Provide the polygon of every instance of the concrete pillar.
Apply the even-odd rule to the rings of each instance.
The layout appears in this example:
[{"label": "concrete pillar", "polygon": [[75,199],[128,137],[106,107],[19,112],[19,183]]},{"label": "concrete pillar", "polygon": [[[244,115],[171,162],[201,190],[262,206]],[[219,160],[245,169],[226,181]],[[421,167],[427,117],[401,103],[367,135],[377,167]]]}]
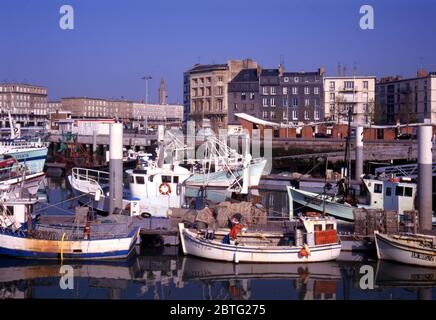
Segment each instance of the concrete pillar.
[{"label": "concrete pillar", "polygon": [[97,132],[95,128],[93,131],[93,141],[92,148],[93,152],[96,152],[97,150]]},{"label": "concrete pillar", "polygon": [[425,125],[419,127],[418,134],[418,196],[419,226],[420,232],[432,230],[432,126]]},{"label": "concrete pillar", "polygon": [[359,181],[361,176],[363,173],[363,128],[362,126],[358,126],[357,128],[356,126],[355,139],[355,180]]},{"label": "concrete pillar", "polygon": [[112,214],[115,208],[122,208],[123,188],[123,165],[122,161],[123,157],[123,123],[114,123],[110,125],[110,139],[109,162],[109,172],[110,176],[109,187],[109,195],[110,199],[109,204],[109,214]]}]

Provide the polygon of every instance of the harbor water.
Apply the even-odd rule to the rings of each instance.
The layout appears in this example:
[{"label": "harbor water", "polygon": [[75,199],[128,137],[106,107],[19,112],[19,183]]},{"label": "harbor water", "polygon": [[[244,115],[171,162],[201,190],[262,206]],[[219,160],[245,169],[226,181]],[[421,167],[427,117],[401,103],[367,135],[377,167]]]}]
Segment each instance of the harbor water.
[{"label": "harbor water", "polygon": [[[137,247],[135,252],[128,261],[92,262],[80,262],[67,264],[63,267],[57,262],[15,259],[0,256],[0,299],[9,298],[26,299],[30,298],[99,299],[187,300],[247,300],[251,299],[266,300],[332,300],[369,299],[373,300],[406,299],[436,299],[436,270],[377,260],[374,256],[347,252],[343,252],[337,261],[308,264],[239,264],[218,262],[183,256],[178,247],[148,248]],[[48,204],[41,205],[40,211],[48,214],[72,214],[75,203],[67,200],[73,197],[65,178],[48,178],[46,190]],[[270,209],[270,213],[286,216],[288,209],[288,201],[286,192],[259,190],[264,205]],[[57,203],[62,204],[42,210],[42,207]]]}]

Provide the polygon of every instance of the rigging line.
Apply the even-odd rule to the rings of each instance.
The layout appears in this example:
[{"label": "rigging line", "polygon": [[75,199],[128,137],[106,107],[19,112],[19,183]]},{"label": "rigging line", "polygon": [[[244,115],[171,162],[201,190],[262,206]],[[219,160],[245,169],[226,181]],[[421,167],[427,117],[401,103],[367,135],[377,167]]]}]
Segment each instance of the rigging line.
[{"label": "rigging line", "polygon": [[[68,199],[55,204],[47,205],[44,207],[40,209],[34,211],[34,213],[44,210],[48,208],[55,207],[60,205],[66,202],[72,201],[78,199],[82,197],[91,195],[91,193],[85,193],[76,197],[70,198]],[[44,203],[40,203],[41,205],[45,205]]]}]

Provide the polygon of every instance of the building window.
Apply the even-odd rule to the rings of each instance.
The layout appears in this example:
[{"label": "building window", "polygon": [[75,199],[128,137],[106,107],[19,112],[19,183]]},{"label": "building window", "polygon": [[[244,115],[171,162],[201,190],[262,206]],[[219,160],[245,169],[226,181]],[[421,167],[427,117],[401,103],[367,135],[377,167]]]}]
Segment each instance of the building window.
[{"label": "building window", "polygon": [[310,104],[310,99],[305,99],[305,105],[307,108]]},{"label": "building window", "polygon": [[255,108],[254,104],[252,102],[251,106],[251,110],[254,110]]},{"label": "building window", "polygon": [[218,88],[218,95],[223,95],[223,88],[224,87],[220,86]]},{"label": "building window", "polygon": [[320,111],[319,110],[315,110],[314,113],[314,119],[316,120],[320,120]]},{"label": "building window", "polygon": [[218,101],[217,99],[217,107],[219,111],[222,111],[223,109],[223,101],[219,99]]},{"label": "building window", "polygon": [[263,95],[268,95],[268,87],[263,87],[262,89]]},{"label": "building window", "polygon": [[330,93],[330,101],[334,101],[335,99],[335,93]]},{"label": "building window", "polygon": [[254,100],[255,98],[255,93],[250,93],[250,100]]},{"label": "building window", "polygon": [[297,95],[298,93],[298,87],[292,87],[292,93],[293,95]]},{"label": "building window", "polygon": [[263,119],[268,119],[268,112],[267,111],[263,111]]},{"label": "building window", "polygon": [[315,100],[314,98],[314,103],[315,107],[319,107],[320,106],[320,102],[318,98],[316,98]]},{"label": "building window", "polygon": [[268,98],[264,98],[262,99],[263,103],[263,106],[266,107],[268,106]]},{"label": "building window", "polygon": [[299,78],[298,77],[294,77],[294,82],[297,83],[299,82]]},{"label": "building window", "polygon": [[298,107],[298,98],[293,98],[292,102],[292,106],[294,107]]},{"label": "building window", "polygon": [[297,110],[293,110],[292,113],[292,119],[294,120],[298,120],[298,111]]},{"label": "building window", "polygon": [[288,77],[284,77],[284,82],[287,83],[289,82],[289,78]]},{"label": "building window", "polygon": [[287,107],[288,105],[288,99],[287,98],[283,98],[283,107]]},{"label": "building window", "polygon": [[241,93],[241,100],[246,100],[246,93]]},{"label": "building window", "polygon": [[270,87],[270,89],[271,95],[275,95],[276,93],[276,87]]},{"label": "building window", "polygon": [[275,119],[276,118],[275,115],[275,111],[271,111],[271,119]]},{"label": "building window", "polygon": [[314,87],[314,94],[318,95],[319,93],[319,87]]},{"label": "building window", "polygon": [[217,79],[218,82],[222,82],[223,80],[223,76],[218,76]]},{"label": "building window", "polygon": [[330,81],[329,86],[330,90],[335,90],[335,82],[334,81]]},{"label": "building window", "polygon": [[283,95],[287,95],[288,93],[288,88],[287,87],[283,87],[282,91],[283,89]]},{"label": "building window", "polygon": [[310,94],[310,88],[306,86],[304,89],[304,93],[307,95]]},{"label": "building window", "polygon": [[304,116],[305,120],[309,120],[310,118],[309,112],[307,109],[304,113]]},{"label": "building window", "polygon": [[238,104],[236,103],[234,103],[234,110],[238,110]]},{"label": "building window", "polygon": [[283,120],[288,120],[288,112],[285,110],[284,109],[282,116]]},{"label": "building window", "polygon": [[344,81],[344,88],[347,89],[354,89],[354,81]]},{"label": "building window", "polygon": [[363,81],[363,87],[364,89],[368,89],[368,81]]},{"label": "building window", "polygon": [[271,107],[275,107],[276,106],[275,99],[276,98],[272,98],[271,97],[270,102]]}]

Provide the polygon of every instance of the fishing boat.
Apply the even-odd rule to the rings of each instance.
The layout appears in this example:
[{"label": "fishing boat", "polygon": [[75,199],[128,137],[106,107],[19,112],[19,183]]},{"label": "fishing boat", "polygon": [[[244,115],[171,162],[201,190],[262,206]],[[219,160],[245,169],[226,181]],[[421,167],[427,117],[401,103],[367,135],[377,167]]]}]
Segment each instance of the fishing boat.
[{"label": "fishing boat", "polygon": [[[353,210],[357,208],[391,210],[399,212],[400,222],[403,216],[404,211],[415,210],[415,202],[417,185],[409,179],[404,178],[392,178],[383,180],[377,179],[362,179],[367,194],[366,203],[358,203],[353,206],[345,201],[343,196],[337,194],[333,195],[325,193],[315,193],[303,190],[299,190],[292,186],[287,186],[287,190],[289,199],[290,210],[294,210],[294,201],[300,205],[320,212],[324,212],[341,220],[352,222],[354,218]],[[436,216],[433,216],[432,221],[436,225]]]},{"label": "fishing boat", "polygon": [[0,143],[0,156],[3,162],[4,161],[10,158],[15,158],[19,164],[27,167],[30,173],[39,173],[43,171],[46,159],[47,159],[48,148],[42,145],[34,144],[29,145],[27,143],[23,145],[15,143],[4,143]]},{"label": "fishing boat", "polygon": [[377,255],[380,260],[390,260],[403,263],[408,264],[426,267],[436,267],[436,234],[414,234],[410,233],[398,234],[383,234],[377,231],[374,231],[377,250]]},{"label": "fishing boat", "polygon": [[87,208],[77,208],[75,216],[51,216],[39,217],[31,212],[37,202],[36,198],[16,199],[12,200],[3,198],[0,208],[0,254],[21,258],[73,260],[126,258],[132,251],[135,245],[139,230],[138,226],[134,226],[127,216],[113,216],[102,219],[91,219]]},{"label": "fishing boat", "polygon": [[[126,170],[129,181],[129,190],[124,191],[122,209],[130,211],[132,215],[137,215],[144,214],[154,216],[166,217],[169,208],[180,208],[184,206],[185,202],[185,188],[184,183],[191,174],[188,169],[178,166],[164,164],[159,168],[155,162],[149,162],[148,166],[138,169]],[[102,212],[109,212],[109,172],[80,168],[73,168],[71,174],[68,178],[73,191],[76,196],[83,196],[81,202],[89,205]],[[95,194],[99,194],[98,201],[95,201]]]},{"label": "fishing boat", "polygon": [[335,260],[339,256],[341,249],[341,243],[337,235],[336,220],[331,217],[301,217],[290,221],[285,230],[274,232],[247,231],[242,233],[235,243],[225,244],[218,232],[213,240],[205,236],[203,232],[185,227],[184,223],[179,224],[180,235],[184,254],[208,259],[233,262],[270,263],[303,263]]},{"label": "fishing boat", "polygon": [[[245,153],[241,154],[234,149],[230,148],[225,141],[221,141],[212,134],[204,135],[205,142],[200,146],[202,153],[200,158],[184,158],[185,152],[193,149],[186,145],[168,130],[166,134],[168,139],[160,148],[157,153],[161,150],[172,160],[172,164],[188,166],[192,173],[186,182],[186,186],[199,187],[226,188],[237,193],[247,193],[249,188],[257,188],[260,182],[261,176],[266,173],[267,160],[263,158],[252,158],[248,147],[245,148]],[[249,136],[240,134],[233,137],[237,139],[241,138],[245,141],[245,145],[249,146]]]}]

